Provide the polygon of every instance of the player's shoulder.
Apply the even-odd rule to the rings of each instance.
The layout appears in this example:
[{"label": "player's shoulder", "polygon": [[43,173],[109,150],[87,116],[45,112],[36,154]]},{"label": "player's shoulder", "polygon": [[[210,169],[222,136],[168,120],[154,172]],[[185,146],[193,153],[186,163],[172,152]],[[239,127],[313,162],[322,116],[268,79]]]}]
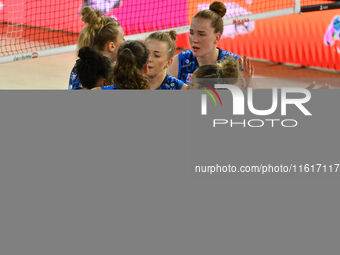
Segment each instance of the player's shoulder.
[{"label": "player's shoulder", "polygon": [[180,54],[179,52],[179,56],[181,56],[187,58],[191,56],[193,56],[192,50],[186,50],[182,51]]},{"label": "player's shoulder", "polygon": [[168,74],[165,79],[161,85],[159,89],[179,90],[181,89],[184,83],[180,80]]},{"label": "player's shoulder", "polygon": [[190,64],[190,63],[195,61],[195,58],[192,51],[190,50],[186,50],[182,52],[179,55],[179,63],[182,65],[186,65]]},{"label": "player's shoulder", "polygon": [[239,57],[238,55],[232,52],[226,50],[220,49],[219,50],[219,60],[222,60],[229,57],[235,57],[233,58],[238,59]]},{"label": "player's shoulder", "polygon": [[166,79],[168,83],[176,84],[180,84],[182,85],[185,83],[175,77],[171,76],[172,75],[167,75]]}]

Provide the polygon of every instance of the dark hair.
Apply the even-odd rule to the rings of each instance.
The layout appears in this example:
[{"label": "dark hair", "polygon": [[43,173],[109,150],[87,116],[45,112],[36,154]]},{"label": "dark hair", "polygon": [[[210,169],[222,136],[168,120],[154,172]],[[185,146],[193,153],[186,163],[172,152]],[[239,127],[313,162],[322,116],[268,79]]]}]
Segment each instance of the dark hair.
[{"label": "dark hair", "polygon": [[226,13],[226,9],[225,5],[222,2],[216,1],[212,3],[211,3],[209,7],[209,10],[203,10],[197,13],[194,17],[195,18],[201,18],[211,20],[211,24],[214,29],[215,29],[215,33],[223,33],[223,29],[224,27],[222,18],[225,14]]},{"label": "dark hair", "polygon": [[84,47],[79,50],[78,55],[79,59],[76,64],[76,71],[78,75],[83,88],[90,89],[95,88],[100,78],[109,79],[110,73],[112,70],[112,66],[111,62],[108,58],[101,55],[89,47]]},{"label": "dark hair", "polygon": [[151,34],[147,37],[145,41],[149,40],[150,39],[154,39],[159,41],[166,42],[168,45],[168,58],[172,58],[174,55],[176,49],[176,45],[175,41],[177,37],[177,35],[176,31],[172,30],[167,32],[158,31]]},{"label": "dark hair", "polygon": [[85,46],[93,47],[100,51],[104,50],[105,44],[109,41],[116,42],[119,32],[118,28],[120,27],[119,22],[113,18],[109,17],[106,17],[102,15],[101,11],[95,10],[88,6],[84,6],[81,12],[83,22],[86,23],[85,27],[80,32],[78,40],[78,48],[81,48]]},{"label": "dark hair", "polygon": [[149,53],[147,49],[143,43],[139,41],[127,41],[122,44],[118,50],[117,62],[116,62],[113,73],[114,79],[114,85],[122,89],[149,89],[149,83],[147,79],[143,73],[143,69],[147,63]]}]

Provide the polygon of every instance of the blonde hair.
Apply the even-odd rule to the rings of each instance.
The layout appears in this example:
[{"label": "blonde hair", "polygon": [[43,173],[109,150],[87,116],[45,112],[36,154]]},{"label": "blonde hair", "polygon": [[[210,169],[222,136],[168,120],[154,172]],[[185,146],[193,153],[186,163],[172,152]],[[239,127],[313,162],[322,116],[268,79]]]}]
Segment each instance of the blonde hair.
[{"label": "blonde hair", "polygon": [[[211,82],[225,82],[229,84],[237,84],[237,83],[240,77],[241,79],[241,74],[239,70],[239,66],[236,60],[232,57],[228,57],[221,62],[216,64],[217,65],[204,65],[195,70],[194,75],[195,78],[202,79],[215,79],[210,81]],[[203,84],[210,80],[202,80]]]},{"label": "blonde hair", "polygon": [[229,57],[220,62],[221,63],[217,63],[217,76],[220,78],[225,78],[232,79],[234,82],[235,84],[240,76],[240,73],[238,64],[234,57]]},{"label": "blonde hair", "polygon": [[119,22],[113,18],[109,17],[106,17],[102,15],[101,11],[92,9],[91,7],[86,6],[81,10],[82,20],[86,24],[79,34],[78,43],[78,50],[83,47],[88,46],[100,51],[104,50],[105,44],[109,41],[116,42],[119,32],[118,28],[120,27]]},{"label": "blonde hair", "polygon": [[223,33],[223,27],[224,29],[223,21],[222,19],[226,12],[226,8],[224,4],[222,2],[216,1],[212,3],[211,3],[208,10],[203,10],[197,13],[194,17],[195,18],[201,18],[211,20],[211,24],[214,29],[215,29],[215,33]]},{"label": "blonde hair", "polygon": [[199,67],[195,70],[193,74],[195,77],[196,78],[218,78],[218,67],[215,63],[215,65],[204,65]]},{"label": "blonde hair", "polygon": [[162,42],[166,42],[168,46],[168,57],[169,59],[173,57],[176,49],[176,45],[175,41],[177,37],[177,35],[176,31],[172,30],[168,32],[164,32],[158,31],[153,33],[148,36],[145,41],[146,42],[151,39],[154,39]]}]

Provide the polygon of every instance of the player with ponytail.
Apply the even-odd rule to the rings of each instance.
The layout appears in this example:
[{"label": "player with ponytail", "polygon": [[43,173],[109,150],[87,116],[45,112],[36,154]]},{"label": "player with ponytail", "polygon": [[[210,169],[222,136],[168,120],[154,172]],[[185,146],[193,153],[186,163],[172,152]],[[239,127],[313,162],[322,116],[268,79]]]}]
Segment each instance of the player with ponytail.
[{"label": "player with ponytail", "polygon": [[122,44],[118,51],[117,61],[114,67],[113,74],[113,86],[105,86],[101,88],[105,90],[118,89],[149,89],[149,82],[145,75],[147,68],[147,64],[149,53],[147,49],[143,43],[139,41],[127,41]]}]

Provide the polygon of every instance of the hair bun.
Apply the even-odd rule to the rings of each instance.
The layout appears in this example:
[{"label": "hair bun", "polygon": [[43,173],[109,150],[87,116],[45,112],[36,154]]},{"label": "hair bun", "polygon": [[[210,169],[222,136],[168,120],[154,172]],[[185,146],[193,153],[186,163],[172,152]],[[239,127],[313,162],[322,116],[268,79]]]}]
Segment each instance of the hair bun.
[{"label": "hair bun", "polygon": [[81,12],[82,17],[82,21],[85,23],[95,27],[95,29],[99,29],[103,24],[104,21],[103,18],[102,14],[100,10],[95,10],[92,8],[88,6],[84,6]]},{"label": "hair bun", "polygon": [[175,41],[177,37],[177,35],[176,31],[172,30],[168,32],[169,35],[171,39]]},{"label": "hair bun", "polygon": [[224,3],[218,1],[214,1],[214,2],[210,4],[209,9],[214,12],[216,13],[223,18],[226,13],[226,8],[224,4]]}]

